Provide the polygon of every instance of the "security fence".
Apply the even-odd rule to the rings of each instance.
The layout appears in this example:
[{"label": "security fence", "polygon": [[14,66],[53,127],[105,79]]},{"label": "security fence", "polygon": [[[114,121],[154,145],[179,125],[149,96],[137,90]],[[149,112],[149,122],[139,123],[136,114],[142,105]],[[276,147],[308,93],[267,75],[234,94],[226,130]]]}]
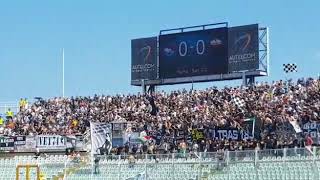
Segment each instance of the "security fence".
[{"label": "security fence", "polygon": [[[237,151],[191,153],[157,154],[134,155],[136,156],[126,155],[94,156],[85,160],[78,157],[66,163],[66,168],[64,178],[69,180],[76,179],[116,179],[120,180],[127,179],[206,179],[219,179],[230,180],[235,179],[258,180],[271,179],[277,173],[281,173],[282,178],[277,179],[291,179],[292,169],[296,171],[301,179],[319,179],[320,169],[320,148],[313,147],[312,149],[304,148],[259,150]],[[269,169],[269,171],[264,170]]]}]

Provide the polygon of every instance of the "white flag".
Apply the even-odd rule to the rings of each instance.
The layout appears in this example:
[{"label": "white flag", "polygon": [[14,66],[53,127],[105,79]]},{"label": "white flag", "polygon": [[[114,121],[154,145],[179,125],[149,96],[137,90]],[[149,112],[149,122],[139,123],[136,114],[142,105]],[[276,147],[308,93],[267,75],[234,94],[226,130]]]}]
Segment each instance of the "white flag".
[{"label": "white flag", "polygon": [[103,123],[96,123],[90,122],[91,146],[91,154],[109,154],[110,151],[112,147],[112,137],[111,124]]},{"label": "white flag", "polygon": [[302,131],[302,130],[297,122],[298,121],[289,121],[290,123],[293,127],[296,133],[301,133]]}]

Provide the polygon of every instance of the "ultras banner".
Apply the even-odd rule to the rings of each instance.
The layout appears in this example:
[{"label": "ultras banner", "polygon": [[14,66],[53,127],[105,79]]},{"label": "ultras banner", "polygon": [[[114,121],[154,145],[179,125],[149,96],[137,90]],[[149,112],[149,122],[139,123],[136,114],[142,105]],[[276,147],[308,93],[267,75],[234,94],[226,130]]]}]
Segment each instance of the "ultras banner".
[{"label": "ultras banner", "polygon": [[36,147],[40,149],[65,149],[66,147],[66,138],[65,136],[55,135],[39,135],[37,136],[36,137],[36,145],[37,143]]},{"label": "ultras banner", "polygon": [[257,128],[256,123],[256,119],[254,118],[248,118],[244,120],[244,125],[242,129],[232,128],[221,128],[211,129],[209,133],[210,133],[210,136],[214,139],[219,139],[219,140],[223,139],[242,140],[254,139],[259,139],[260,130]]},{"label": "ultras banner", "polygon": [[228,139],[237,140],[244,140],[253,139],[253,137],[252,133],[247,131],[241,130],[234,128],[221,128],[217,129],[212,129],[210,130],[210,134],[212,139],[216,139],[220,140],[225,139],[230,140]]}]

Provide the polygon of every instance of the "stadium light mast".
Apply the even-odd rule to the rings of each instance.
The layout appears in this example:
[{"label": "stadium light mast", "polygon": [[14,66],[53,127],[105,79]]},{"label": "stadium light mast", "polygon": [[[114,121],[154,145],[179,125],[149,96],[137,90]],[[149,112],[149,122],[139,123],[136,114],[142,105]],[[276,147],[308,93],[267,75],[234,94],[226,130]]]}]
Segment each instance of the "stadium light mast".
[{"label": "stadium light mast", "polygon": [[64,75],[65,77],[64,72],[64,48],[62,48],[62,95],[64,99],[65,93],[65,82]]}]

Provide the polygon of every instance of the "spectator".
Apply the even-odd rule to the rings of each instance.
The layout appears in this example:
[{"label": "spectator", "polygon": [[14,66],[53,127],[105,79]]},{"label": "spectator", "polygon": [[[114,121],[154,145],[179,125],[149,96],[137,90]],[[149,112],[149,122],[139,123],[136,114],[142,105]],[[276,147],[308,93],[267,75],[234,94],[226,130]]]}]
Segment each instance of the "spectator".
[{"label": "spectator", "polygon": [[2,116],[0,116],[0,126],[3,126],[4,124],[4,118],[3,120]]},{"label": "spectator", "polygon": [[14,114],[9,107],[6,113],[6,118],[7,120],[11,120],[13,118]]},{"label": "spectator", "polygon": [[99,174],[100,170],[99,172],[99,165],[100,157],[96,156],[94,160],[94,174]]},{"label": "spectator", "polygon": [[130,155],[129,158],[129,168],[133,168],[135,163],[135,157],[132,155]]},{"label": "spectator", "polygon": [[306,137],[305,146],[308,151],[312,154],[313,154],[312,145],[313,145],[313,141],[310,135],[308,134]]}]

